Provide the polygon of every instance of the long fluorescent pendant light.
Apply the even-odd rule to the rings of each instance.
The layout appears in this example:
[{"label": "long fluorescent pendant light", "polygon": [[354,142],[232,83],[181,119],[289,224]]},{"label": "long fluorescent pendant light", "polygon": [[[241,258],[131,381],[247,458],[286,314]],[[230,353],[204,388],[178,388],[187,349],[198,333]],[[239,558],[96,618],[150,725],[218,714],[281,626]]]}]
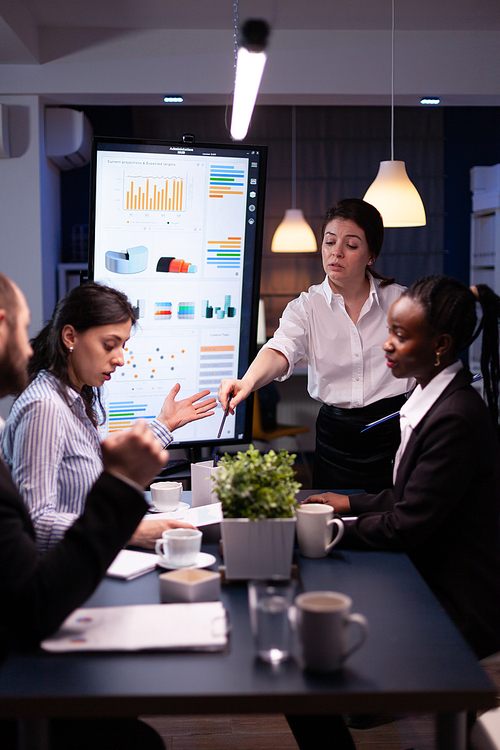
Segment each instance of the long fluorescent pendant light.
[{"label": "long fluorescent pendant light", "polygon": [[425,210],[420,196],[416,188],[409,178],[406,171],[405,162],[394,160],[394,47],[395,25],[395,0],[392,1],[391,72],[391,160],[380,162],[379,172],[364,196],[364,200],[377,208],[382,216],[384,227],[401,227],[422,226],[426,224]]},{"label": "long fluorescent pendant light", "polygon": [[248,131],[267,58],[265,51],[269,34],[269,26],[265,21],[258,19],[248,19],[240,31],[240,43],[237,55],[236,69],[232,116],[230,130],[231,136],[235,141],[244,139]]}]

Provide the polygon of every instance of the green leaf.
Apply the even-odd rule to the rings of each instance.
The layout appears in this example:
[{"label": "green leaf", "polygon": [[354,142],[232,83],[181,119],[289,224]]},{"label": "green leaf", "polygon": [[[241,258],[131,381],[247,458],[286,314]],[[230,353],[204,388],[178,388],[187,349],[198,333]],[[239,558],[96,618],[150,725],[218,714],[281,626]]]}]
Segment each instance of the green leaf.
[{"label": "green leaf", "polygon": [[302,485],[296,481],[293,466],[296,455],[283,450],[276,453],[272,450],[265,454],[261,454],[251,444],[246,452],[239,451],[236,456],[224,455],[218,463],[219,471],[212,478],[213,488],[222,504],[224,517],[229,518],[243,517],[252,519],[293,517],[294,513],[296,493]]}]

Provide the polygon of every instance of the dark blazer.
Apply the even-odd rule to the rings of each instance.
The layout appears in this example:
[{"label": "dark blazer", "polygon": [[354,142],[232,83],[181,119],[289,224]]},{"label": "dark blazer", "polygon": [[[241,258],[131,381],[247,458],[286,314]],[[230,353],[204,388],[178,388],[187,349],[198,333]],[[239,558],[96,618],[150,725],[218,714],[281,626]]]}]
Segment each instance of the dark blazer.
[{"label": "dark blazer", "polygon": [[105,472],[98,479],[88,496],[83,514],[66,533],[65,537],[41,558],[36,545],[34,529],[28,512],[5,464],[0,460],[0,653],[10,648],[32,646],[57,629],[68,614],[83,603],[94,590],[117,553],[127,542],[144,514],[147,506],[141,494],[125,483]]},{"label": "dark blazer", "polygon": [[401,460],[394,489],[385,490],[376,495],[356,495],[349,497],[353,512],[360,515],[356,520],[347,522],[344,537],[338,547],[394,550],[405,551],[472,647],[480,658],[500,650],[500,447],[494,425],[484,402],[470,384],[472,374],[466,369],[461,369],[413,432]]}]

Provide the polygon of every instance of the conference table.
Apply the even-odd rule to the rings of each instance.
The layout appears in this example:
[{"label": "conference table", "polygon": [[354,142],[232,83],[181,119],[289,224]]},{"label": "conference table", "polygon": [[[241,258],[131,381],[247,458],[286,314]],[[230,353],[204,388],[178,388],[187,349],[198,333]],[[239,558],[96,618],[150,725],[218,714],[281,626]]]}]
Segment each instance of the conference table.
[{"label": "conference table", "polygon": [[[45,717],[131,716],[172,714],[243,713],[349,714],[370,713],[397,714],[436,713],[436,748],[449,750],[465,748],[465,712],[495,707],[495,688],[478,664],[477,659],[405,554],[383,552],[333,551],[328,557],[316,560],[303,558],[296,552],[298,569],[297,590],[336,590],[352,596],[355,611],[364,614],[369,620],[369,635],[364,645],[348,659],[343,669],[331,674],[315,674],[303,670],[297,649],[292,658],[276,666],[264,663],[255,657],[249,621],[246,583],[238,582],[223,585],[221,594],[231,625],[228,647],[222,652],[162,652],[50,654],[41,651],[23,654],[10,654],[0,668],[0,718],[15,718],[36,723]],[[128,582],[106,577],[86,604],[90,606],[159,603],[159,576],[161,568]],[[214,554],[220,564],[218,543],[203,544],[204,551]],[[25,746],[37,747],[36,731],[31,741]]]}]

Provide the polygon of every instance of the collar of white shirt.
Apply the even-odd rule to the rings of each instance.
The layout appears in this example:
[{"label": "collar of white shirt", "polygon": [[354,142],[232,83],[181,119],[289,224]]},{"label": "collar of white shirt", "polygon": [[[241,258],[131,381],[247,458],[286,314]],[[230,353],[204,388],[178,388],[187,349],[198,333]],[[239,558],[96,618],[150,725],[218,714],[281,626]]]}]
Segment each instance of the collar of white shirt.
[{"label": "collar of white shirt", "polygon": [[413,430],[416,427],[455,376],[458,371],[463,368],[462,362],[457,360],[439,373],[430,381],[424,389],[418,384],[412,394],[400,411],[400,416],[408,420]]},{"label": "collar of white shirt", "polygon": [[400,410],[400,426],[401,438],[399,447],[394,460],[393,481],[395,483],[398,468],[403,454],[410,439],[412,432],[434,404],[457,373],[463,366],[461,361],[457,360],[439,373],[430,381],[424,389],[418,384],[410,397]]},{"label": "collar of white shirt", "polygon": [[[344,304],[343,297],[340,293],[334,293],[330,285],[328,276],[326,276],[322,284],[323,292],[330,305],[335,301]],[[368,297],[371,298],[371,302],[370,306],[375,302],[380,305],[378,294],[378,286],[375,282],[374,278],[371,273],[368,273],[368,278],[370,286],[370,289]]]}]

